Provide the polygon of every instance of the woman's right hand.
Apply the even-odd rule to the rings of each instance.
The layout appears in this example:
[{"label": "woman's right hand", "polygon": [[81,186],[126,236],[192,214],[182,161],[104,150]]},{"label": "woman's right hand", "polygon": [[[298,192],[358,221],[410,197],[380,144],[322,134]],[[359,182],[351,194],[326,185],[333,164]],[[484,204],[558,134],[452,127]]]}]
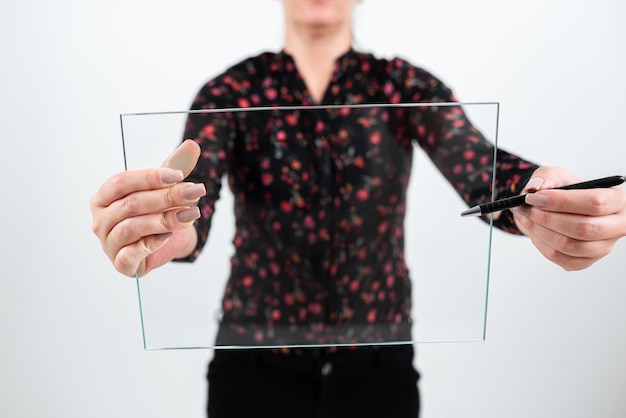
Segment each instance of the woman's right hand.
[{"label": "woman's right hand", "polygon": [[91,199],[90,204],[93,217],[92,229],[99,239],[103,249],[114,265],[117,271],[128,276],[141,276],[175,258],[181,258],[190,254],[195,247],[197,237],[192,223],[201,216],[199,210],[195,204],[199,198],[206,194],[205,185],[183,182],[184,178],[189,174],[196,164],[200,155],[200,147],[192,140],[185,140],[170,156],[160,168],[128,171],[119,173],[105,181]]}]

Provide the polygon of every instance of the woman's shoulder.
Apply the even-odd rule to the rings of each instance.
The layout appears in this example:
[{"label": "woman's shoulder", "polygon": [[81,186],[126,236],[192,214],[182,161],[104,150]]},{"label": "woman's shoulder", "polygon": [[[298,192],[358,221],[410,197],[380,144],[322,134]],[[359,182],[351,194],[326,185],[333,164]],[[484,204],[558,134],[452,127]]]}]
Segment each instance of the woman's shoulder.
[{"label": "woman's shoulder", "polygon": [[269,72],[273,70],[280,57],[280,53],[267,51],[264,51],[244,58],[233,64],[228,65],[224,71],[215,78],[226,77],[230,77],[242,80],[266,75]]},{"label": "woman's shoulder", "polygon": [[453,96],[450,90],[441,79],[432,72],[423,66],[414,64],[411,60],[398,55],[392,54],[388,56],[376,55],[370,52],[355,52],[363,64],[371,68],[374,77],[378,78],[379,82],[383,83],[387,83],[392,86],[404,96],[409,95],[413,101],[417,96],[425,100],[453,100]]},{"label": "woman's shoulder", "polygon": [[423,66],[416,64],[409,59],[396,54],[386,55],[388,56],[375,54],[371,52],[355,51],[360,60],[367,63],[371,66],[387,76],[404,78],[409,77],[430,78],[435,76]]},{"label": "woman's shoulder", "polygon": [[226,71],[240,71],[245,70],[251,68],[257,68],[268,66],[277,60],[278,60],[281,54],[280,52],[268,51],[265,51],[249,55],[228,67]]},{"label": "woman's shoulder", "polygon": [[227,65],[223,71],[205,81],[197,95],[202,97],[221,96],[226,100],[232,101],[237,96],[243,95],[250,90],[250,87],[259,83],[265,77],[269,74],[273,67],[272,63],[276,61],[278,54],[273,52],[263,52],[246,57],[237,62]]}]

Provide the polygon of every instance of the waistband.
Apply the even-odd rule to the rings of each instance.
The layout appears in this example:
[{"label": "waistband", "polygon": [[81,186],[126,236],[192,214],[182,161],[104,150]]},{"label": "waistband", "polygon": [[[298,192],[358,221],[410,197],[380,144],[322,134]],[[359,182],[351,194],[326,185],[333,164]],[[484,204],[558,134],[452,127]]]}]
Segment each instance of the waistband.
[{"label": "waistband", "polygon": [[414,346],[407,344],[397,345],[356,346],[334,347],[312,347],[272,349],[263,348],[245,349],[220,349],[215,351],[215,357],[236,362],[240,364],[255,367],[270,367],[297,372],[309,372],[318,370],[328,363],[349,368],[370,367],[377,367],[395,363],[412,363],[414,354]]}]

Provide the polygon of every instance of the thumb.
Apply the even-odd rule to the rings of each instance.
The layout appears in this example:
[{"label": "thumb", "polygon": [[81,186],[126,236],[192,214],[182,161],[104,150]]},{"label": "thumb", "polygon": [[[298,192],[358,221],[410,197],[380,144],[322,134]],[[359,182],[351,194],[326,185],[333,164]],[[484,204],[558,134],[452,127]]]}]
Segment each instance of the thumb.
[{"label": "thumb", "polygon": [[162,167],[164,167],[182,171],[184,176],[187,177],[197,164],[201,151],[199,146],[193,139],[187,139],[163,162]]},{"label": "thumb", "polygon": [[544,182],[544,178],[540,177],[532,177],[527,183],[524,187],[521,193],[521,194],[532,193],[536,192],[536,191],[540,190]]},{"label": "thumb", "polygon": [[540,190],[557,188],[561,186],[578,182],[579,179],[567,170],[559,167],[543,166],[537,169],[532,175],[532,177],[525,186],[522,193],[535,192]]}]

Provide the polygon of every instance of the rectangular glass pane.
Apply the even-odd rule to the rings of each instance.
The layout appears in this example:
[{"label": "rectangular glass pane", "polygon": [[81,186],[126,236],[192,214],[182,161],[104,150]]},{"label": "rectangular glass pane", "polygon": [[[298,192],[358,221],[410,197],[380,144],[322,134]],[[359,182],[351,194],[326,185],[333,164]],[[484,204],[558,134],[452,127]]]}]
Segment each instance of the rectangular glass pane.
[{"label": "rectangular glass pane", "polygon": [[[497,142],[498,103],[417,104],[286,107],[122,114],[121,119],[126,170],[158,167],[185,137],[185,128],[195,126],[195,139],[210,138],[214,147],[203,156],[208,161],[222,160],[225,171],[220,196],[214,208],[207,244],[194,262],[171,262],[136,280],[145,349],[156,349],[313,346],[477,341],[484,340],[487,303],[491,233],[491,219],[463,218],[459,215],[468,206],[454,189],[457,170],[471,171],[463,194],[477,194],[490,201]],[[479,166],[471,167],[463,159],[467,152],[482,152]],[[211,185],[220,180],[209,168],[204,175]],[[481,145],[468,150],[468,143]]]}]

